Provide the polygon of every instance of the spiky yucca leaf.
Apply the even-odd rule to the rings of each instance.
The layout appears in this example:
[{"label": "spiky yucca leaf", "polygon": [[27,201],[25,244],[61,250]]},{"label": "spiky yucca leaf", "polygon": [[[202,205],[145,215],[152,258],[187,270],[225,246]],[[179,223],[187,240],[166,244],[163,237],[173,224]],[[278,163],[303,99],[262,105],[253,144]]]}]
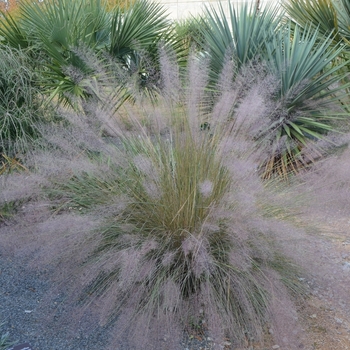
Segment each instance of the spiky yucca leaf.
[{"label": "spiky yucca leaf", "polygon": [[333,129],[331,122],[342,115],[341,111],[332,111],[332,103],[339,100],[344,93],[349,84],[337,84],[344,76],[342,69],[347,63],[332,64],[342,52],[342,46],[333,47],[329,36],[320,42],[318,31],[311,26],[301,32],[299,25],[292,30],[290,24],[281,30],[267,46],[267,60],[269,68],[280,82],[280,87],[276,93],[276,99],[281,101],[282,110],[274,110],[269,131],[274,130],[276,138],[273,144],[277,145],[283,137],[285,141],[282,153],[278,154],[277,147],[272,151],[273,157],[266,163],[265,174],[271,174],[271,170],[276,166],[282,174],[286,175],[291,166],[295,171],[304,162],[300,157],[300,152],[309,141],[319,139],[329,131]]},{"label": "spiky yucca leaf", "polygon": [[207,25],[201,29],[205,44],[207,45],[211,61],[211,67],[217,78],[220,73],[228,54],[231,58],[232,57],[238,68],[245,64],[257,56],[264,54],[266,45],[271,39],[281,19],[281,15],[278,12],[278,6],[274,5],[268,5],[258,13],[255,4],[251,3],[250,5],[246,3],[237,9],[233,3],[229,3],[229,18],[226,17],[223,6],[220,3],[218,12],[214,7],[206,7],[204,21]]}]

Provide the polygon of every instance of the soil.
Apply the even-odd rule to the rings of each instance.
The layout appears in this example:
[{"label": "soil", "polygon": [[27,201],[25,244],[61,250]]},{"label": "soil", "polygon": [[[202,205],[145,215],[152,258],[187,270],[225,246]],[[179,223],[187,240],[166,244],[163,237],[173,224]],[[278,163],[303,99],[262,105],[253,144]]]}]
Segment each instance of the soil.
[{"label": "soil", "polygon": [[302,323],[308,338],[308,343],[304,349],[333,350],[343,350],[350,349],[350,216],[319,216],[315,215],[311,223],[309,216],[307,222],[317,229],[316,235],[319,237],[320,253],[320,264],[328,264],[329,276],[324,276],[325,284],[320,285],[316,284],[311,285],[311,295],[307,302],[306,307],[300,311],[302,318]]}]

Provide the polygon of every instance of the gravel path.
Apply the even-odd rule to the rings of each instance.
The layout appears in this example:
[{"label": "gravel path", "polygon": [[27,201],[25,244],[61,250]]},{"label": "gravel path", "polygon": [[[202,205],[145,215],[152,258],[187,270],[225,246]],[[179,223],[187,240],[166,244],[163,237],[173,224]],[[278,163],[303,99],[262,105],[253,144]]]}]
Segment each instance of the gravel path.
[{"label": "gravel path", "polygon": [[80,320],[76,328],[73,332],[65,320],[67,310],[65,309],[64,298],[62,295],[53,296],[52,302],[47,306],[43,307],[45,295],[50,287],[49,271],[41,271],[37,272],[25,268],[26,264],[26,260],[16,257],[15,259],[0,253],[0,320],[5,322],[2,332],[9,332],[10,339],[18,344],[28,342],[34,350],[73,350],[105,349],[108,338],[108,329],[99,326],[95,319],[87,315]]},{"label": "gravel path", "polygon": [[[126,344],[119,344],[113,349],[108,344],[111,329],[97,325],[99,321],[90,314],[78,318],[74,328],[70,319],[69,304],[64,302],[65,298],[63,288],[56,295],[51,293],[52,284],[49,270],[40,270],[36,271],[31,268],[27,268],[28,264],[25,257],[12,256],[2,253],[0,247],[0,323],[4,322],[0,335],[8,332],[10,339],[16,344],[29,343],[33,350],[96,350],[101,349],[118,350],[131,350]],[[185,337],[184,341],[179,345],[179,349],[188,350],[208,350],[212,348],[212,344],[205,339],[189,339]]]}]

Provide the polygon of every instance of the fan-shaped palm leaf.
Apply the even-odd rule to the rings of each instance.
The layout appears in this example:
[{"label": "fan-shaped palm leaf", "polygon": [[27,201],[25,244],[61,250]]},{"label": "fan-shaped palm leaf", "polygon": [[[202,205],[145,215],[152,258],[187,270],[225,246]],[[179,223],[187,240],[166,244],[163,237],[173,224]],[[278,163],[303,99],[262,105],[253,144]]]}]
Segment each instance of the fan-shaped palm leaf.
[{"label": "fan-shaped palm leaf", "polygon": [[308,0],[289,0],[282,3],[289,17],[300,26],[304,28],[312,25],[315,29],[318,28],[318,33],[322,36],[329,36],[332,32],[335,40],[339,42],[338,24],[339,26],[337,12],[332,0],[320,0],[316,1]]},{"label": "fan-shaped palm leaf", "polygon": [[108,21],[107,11],[100,0],[84,0],[77,2],[66,0],[55,0],[53,1],[46,1],[41,3],[33,2],[25,2],[21,7],[21,16],[23,19],[25,28],[33,41],[41,41],[42,37],[48,38],[48,42],[55,44],[63,50],[69,50],[70,45],[76,45],[83,42],[85,45],[90,47],[96,44],[98,35],[105,31]]},{"label": "fan-shaped palm leaf", "polygon": [[30,45],[27,36],[26,32],[22,26],[22,20],[13,18],[9,13],[2,13],[3,17],[0,20],[0,41],[14,48],[19,48],[23,49],[28,47]]}]

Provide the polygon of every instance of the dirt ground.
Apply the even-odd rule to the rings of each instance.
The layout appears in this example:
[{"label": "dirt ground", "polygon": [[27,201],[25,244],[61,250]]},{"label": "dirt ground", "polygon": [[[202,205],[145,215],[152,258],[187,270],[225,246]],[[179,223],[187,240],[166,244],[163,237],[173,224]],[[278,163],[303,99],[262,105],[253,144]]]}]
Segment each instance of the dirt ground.
[{"label": "dirt ground", "polygon": [[[350,349],[350,208],[348,216],[335,216],[315,215],[310,221],[310,216],[301,219],[300,225],[312,228],[310,242],[319,254],[315,258],[315,266],[319,266],[319,272],[315,271],[315,276],[308,281],[310,294],[306,301],[298,308],[298,317],[305,337],[300,342],[299,348],[305,350],[345,350]],[[234,350],[291,350],[288,346],[277,344],[266,339],[265,346],[257,345]]]},{"label": "dirt ground", "polygon": [[319,240],[321,258],[320,259],[320,264],[328,264],[329,275],[324,276],[326,284],[320,286],[316,284],[311,286],[311,296],[307,302],[306,308],[300,310],[302,317],[302,322],[308,338],[308,344],[304,347],[307,349],[330,350],[343,350],[350,349],[350,243],[350,215],[347,217],[332,217],[316,216],[313,220],[312,225],[317,228],[317,233]]}]

